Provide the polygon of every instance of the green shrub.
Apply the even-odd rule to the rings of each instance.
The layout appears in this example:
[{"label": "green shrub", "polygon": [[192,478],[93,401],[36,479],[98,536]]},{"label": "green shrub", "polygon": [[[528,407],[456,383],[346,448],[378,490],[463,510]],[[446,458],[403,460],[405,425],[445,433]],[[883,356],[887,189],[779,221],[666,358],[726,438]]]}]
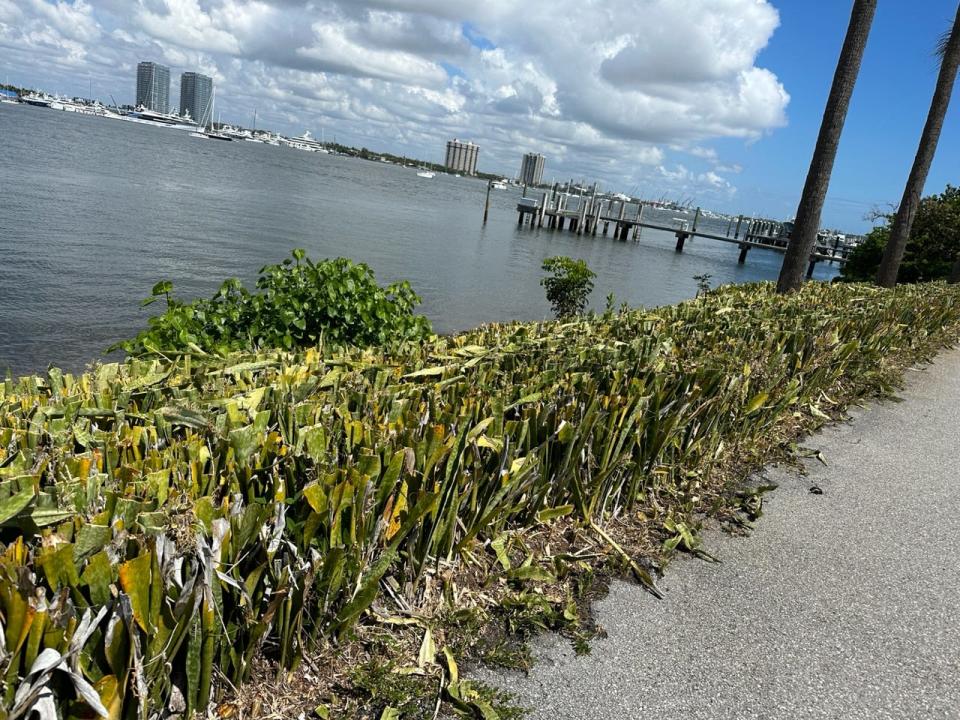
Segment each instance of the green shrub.
[{"label": "green shrub", "polygon": [[542,269],[552,274],[542,279],[541,283],[546,289],[546,296],[552,307],[553,312],[558,319],[571,317],[584,313],[589,296],[593,289],[593,279],[596,275],[582,259],[575,260],[564,256],[555,256],[543,261]]},{"label": "green shrub", "polygon": [[299,249],[281,264],[262,267],[254,292],[250,292],[236,279],[226,280],[212,299],[183,302],[170,297],[174,287],[170,281],[161,281],[154,286],[152,294],[143,304],[148,305],[162,298],[166,299],[166,312],[148,320],[148,328],[132,339],[114,346],[132,355],[160,354],[169,355],[184,352],[224,354],[232,351],[274,347],[288,349],[313,346],[322,342],[332,346],[383,346],[425,339],[431,332],[430,322],[424,317],[412,314],[420,299],[405,280],[383,288],[378,285],[370,267],[341,258],[313,262]]}]

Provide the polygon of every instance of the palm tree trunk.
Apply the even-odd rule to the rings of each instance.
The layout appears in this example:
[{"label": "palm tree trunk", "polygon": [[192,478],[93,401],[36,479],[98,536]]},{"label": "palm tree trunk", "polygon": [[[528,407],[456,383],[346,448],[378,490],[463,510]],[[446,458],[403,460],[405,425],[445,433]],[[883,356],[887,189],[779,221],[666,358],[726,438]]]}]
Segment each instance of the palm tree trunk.
[{"label": "palm tree trunk", "polygon": [[801,288],[806,266],[815,247],[823,207],[845,119],[877,5],[877,0],[855,0],[850,21],[835,73],[814,152],[799,205],[792,235],[785,255],[778,282],[777,291],[784,294]]},{"label": "palm tree trunk", "polygon": [[914,162],[891,231],[878,272],[877,284],[883,287],[891,288],[895,286],[898,273],[931,165],[935,155],[944,120],[948,109],[960,61],[960,6],[958,6],[957,16],[942,54],[940,70],[934,94]]},{"label": "palm tree trunk", "polygon": [[953,266],[948,281],[949,284],[953,284],[960,283],[960,257],[958,257]]}]

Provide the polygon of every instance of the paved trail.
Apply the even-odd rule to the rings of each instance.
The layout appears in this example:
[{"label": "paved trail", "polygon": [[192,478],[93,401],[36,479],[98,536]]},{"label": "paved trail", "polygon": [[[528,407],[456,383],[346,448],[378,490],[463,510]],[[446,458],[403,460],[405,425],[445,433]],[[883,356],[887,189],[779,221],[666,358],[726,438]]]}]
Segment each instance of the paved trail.
[{"label": "paved trail", "polygon": [[[535,642],[538,662],[529,676],[484,672],[482,677],[516,694],[535,719],[559,720],[777,718],[960,720],[960,351],[949,351],[927,370],[910,372],[902,403],[884,402],[856,412],[852,423],[826,430],[805,444],[821,450],[829,466],[813,462],[805,479],[794,472],[772,471],[769,476],[781,487],[766,498],[765,513],[750,539],[708,534],[706,547],[722,559],[722,565],[684,559],[672,564],[661,584],[667,599],[659,601],[635,587],[618,582],[597,608],[608,638],[594,642],[592,655],[576,658],[568,643],[550,635]],[[808,492],[813,483],[825,490],[822,496]]]}]

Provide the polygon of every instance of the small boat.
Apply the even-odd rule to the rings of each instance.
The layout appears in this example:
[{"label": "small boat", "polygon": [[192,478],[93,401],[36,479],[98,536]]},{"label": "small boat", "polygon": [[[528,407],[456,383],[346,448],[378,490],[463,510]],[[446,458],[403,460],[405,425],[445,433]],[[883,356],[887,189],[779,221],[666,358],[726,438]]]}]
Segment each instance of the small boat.
[{"label": "small boat", "polygon": [[226,141],[233,141],[233,137],[225,133],[224,129],[230,127],[223,125],[219,118],[217,124],[218,130],[214,130],[210,122],[215,101],[215,89],[207,104],[201,113],[200,125],[196,127],[195,131],[190,133],[190,136],[199,138]]},{"label": "small boat", "polygon": [[435,177],[435,173],[427,170],[421,170],[417,172],[417,176],[422,178],[431,179]]},{"label": "small boat", "polygon": [[500,180],[498,181],[493,181],[491,185],[492,189],[503,190],[507,190],[507,182],[504,180]]}]

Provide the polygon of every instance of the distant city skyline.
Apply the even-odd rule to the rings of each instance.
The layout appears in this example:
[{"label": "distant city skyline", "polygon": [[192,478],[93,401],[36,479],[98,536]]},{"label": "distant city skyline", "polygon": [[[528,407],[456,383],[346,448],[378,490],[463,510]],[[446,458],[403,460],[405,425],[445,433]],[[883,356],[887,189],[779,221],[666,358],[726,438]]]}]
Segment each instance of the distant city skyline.
[{"label": "distant city skyline", "polygon": [[[311,3],[282,0],[154,0],[125,3],[114,0],[0,0],[0,77],[15,84],[74,95],[92,93],[104,101],[134,102],[131,76],[139,59],[152,59],[175,72],[195,71],[211,77],[217,86],[217,108],[228,122],[249,124],[255,107],[261,123],[295,135],[324,126],[345,144],[413,157],[434,158],[442,138],[469,137],[483,148],[482,170],[513,176],[522,150],[534,147],[550,159],[549,175],[594,179],[629,194],[687,200],[729,212],[789,218],[796,210],[852,3],[811,3],[798,0],[606,0],[596,7],[603,21],[585,22],[582,2],[568,0],[549,3],[351,0]],[[956,0],[929,0],[924,4],[881,3],[877,14],[843,136],[823,218],[826,225],[862,230],[871,226],[863,215],[900,200],[937,76],[934,47],[956,12]],[[926,192],[958,182],[955,158],[960,156],[960,103],[952,103]]]}]

